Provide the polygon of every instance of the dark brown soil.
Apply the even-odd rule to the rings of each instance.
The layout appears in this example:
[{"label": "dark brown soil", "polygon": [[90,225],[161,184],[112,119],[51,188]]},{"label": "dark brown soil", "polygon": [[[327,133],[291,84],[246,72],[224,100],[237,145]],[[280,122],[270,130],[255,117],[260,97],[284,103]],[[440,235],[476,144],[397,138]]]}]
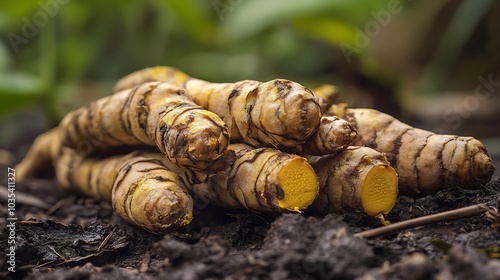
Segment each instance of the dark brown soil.
[{"label": "dark brown soil", "polygon": [[[200,210],[192,224],[184,229],[162,236],[157,236],[127,224],[113,213],[109,204],[62,191],[50,180],[36,180],[17,185],[16,232],[16,274],[7,272],[7,259],[0,260],[0,271],[5,279],[132,279],[352,279],[427,279],[432,278],[453,279],[500,279],[500,261],[493,258],[500,256],[500,229],[492,227],[495,223],[484,215],[416,228],[368,240],[353,236],[353,234],[378,225],[377,221],[355,214],[316,216],[293,214],[263,214],[223,209],[207,206]],[[444,190],[436,195],[415,199],[402,196],[388,218],[392,222],[485,202],[498,208],[500,181],[498,177],[480,191]],[[29,194],[55,206],[50,209],[33,206],[29,200],[18,198],[24,194]],[[5,253],[10,228],[5,228],[7,220],[3,218],[0,250]],[[7,217],[6,206],[2,200],[1,217]]]}]

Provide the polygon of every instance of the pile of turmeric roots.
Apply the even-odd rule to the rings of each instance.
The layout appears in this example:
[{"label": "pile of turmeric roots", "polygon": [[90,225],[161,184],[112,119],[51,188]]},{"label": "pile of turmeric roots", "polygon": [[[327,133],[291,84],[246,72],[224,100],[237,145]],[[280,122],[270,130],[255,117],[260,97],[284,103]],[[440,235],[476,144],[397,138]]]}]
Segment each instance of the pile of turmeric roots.
[{"label": "pile of turmeric roots", "polygon": [[384,216],[392,209],[399,194],[414,195],[428,195],[448,187],[479,188],[489,181],[494,171],[493,163],[482,143],[473,138],[437,134],[412,127],[376,110],[348,108],[346,104],[336,104],[338,93],[334,86],[324,86],[312,91],[293,81],[278,79],[267,82],[247,80],[234,83],[213,83],[193,78],[172,67],[154,67],[135,72],[119,80],[110,95],[68,114],[57,127],[38,137],[24,159],[16,168],[19,181],[35,176],[47,166],[53,166],[58,182],[63,187],[111,202],[114,209],[125,220],[154,233],[164,233],[188,224],[193,218],[194,201],[203,201],[229,208],[242,208],[254,211],[308,211],[319,214],[346,211],[355,211],[371,216]]}]

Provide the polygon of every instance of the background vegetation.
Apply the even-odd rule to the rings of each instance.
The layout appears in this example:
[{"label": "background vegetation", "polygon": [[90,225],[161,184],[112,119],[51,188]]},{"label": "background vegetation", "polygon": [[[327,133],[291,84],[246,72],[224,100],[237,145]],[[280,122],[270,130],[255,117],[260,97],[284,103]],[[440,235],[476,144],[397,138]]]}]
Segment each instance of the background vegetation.
[{"label": "background vegetation", "polygon": [[0,146],[22,154],[35,136],[57,123],[64,114],[102,96],[108,95],[113,84],[118,78],[141,68],[159,65],[174,66],[193,76],[212,81],[229,82],[244,79],[268,80],[279,77],[292,79],[307,86],[329,83],[338,85],[342,91],[342,100],[354,106],[371,106],[395,115],[404,120],[428,129],[456,134],[470,134],[486,140],[489,148],[498,151],[500,131],[496,128],[499,120],[498,83],[479,99],[476,91],[481,79],[500,82],[499,67],[500,34],[496,29],[500,24],[500,2],[491,0],[438,0],[434,1],[388,0],[272,0],[171,0],[122,1],[76,0],[25,0],[21,1],[2,1],[0,7]]}]

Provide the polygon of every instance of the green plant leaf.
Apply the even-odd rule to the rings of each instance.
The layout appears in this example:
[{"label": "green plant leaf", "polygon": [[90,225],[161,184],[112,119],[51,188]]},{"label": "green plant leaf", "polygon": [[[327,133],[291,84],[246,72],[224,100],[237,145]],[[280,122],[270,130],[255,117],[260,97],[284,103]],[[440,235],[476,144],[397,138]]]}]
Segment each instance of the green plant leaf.
[{"label": "green plant leaf", "polygon": [[38,0],[26,0],[24,1],[3,1],[0,5],[0,9],[10,17],[19,20],[19,22],[23,22],[21,20],[24,16],[31,20],[32,13],[38,9],[42,9]]},{"label": "green plant leaf", "polygon": [[424,70],[423,76],[420,82],[420,93],[429,94],[442,90],[443,85],[446,77],[467,41],[472,35],[476,27],[492,5],[496,2],[492,0],[479,1],[469,0],[464,0],[460,5],[446,29],[430,61]]},{"label": "green plant leaf", "polygon": [[223,28],[227,33],[236,38],[249,37],[269,27],[290,19],[329,14],[336,12],[338,16],[342,17],[342,12],[347,12],[349,20],[353,23],[358,22],[362,22],[370,13],[371,7],[366,1],[350,0],[339,0],[335,1],[329,0],[311,0],[307,1],[299,0],[277,0],[273,1],[257,0],[251,1],[229,1],[223,3],[219,8],[218,13],[224,20]]},{"label": "green plant leaf", "polygon": [[209,17],[207,12],[202,8],[203,1],[186,0],[184,1],[158,1],[159,4],[162,3],[166,5],[164,8],[168,8],[181,24],[183,29],[201,42],[208,42],[212,39],[213,35],[214,24],[211,18]]},{"label": "green plant leaf", "polygon": [[7,49],[7,48],[3,42],[4,41],[0,41],[0,72],[5,71],[7,68],[11,63],[11,58]]},{"label": "green plant leaf", "polygon": [[0,77],[0,118],[25,108],[35,102],[43,93],[45,87],[42,81],[37,77],[22,73],[15,73],[11,74],[3,73]]},{"label": "green plant leaf", "polygon": [[356,32],[351,25],[339,20],[334,18],[318,17],[308,18],[297,20],[293,26],[305,36],[311,37],[327,43],[331,45],[337,45],[343,43],[354,44],[354,39],[356,35]]}]

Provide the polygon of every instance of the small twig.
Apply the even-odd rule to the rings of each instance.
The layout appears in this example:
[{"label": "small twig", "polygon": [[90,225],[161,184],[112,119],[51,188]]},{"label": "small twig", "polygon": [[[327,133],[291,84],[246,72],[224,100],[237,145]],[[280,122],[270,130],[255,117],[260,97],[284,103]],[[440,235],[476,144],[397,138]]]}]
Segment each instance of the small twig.
[{"label": "small twig", "polygon": [[[40,264],[39,264],[35,266],[29,265],[25,266],[26,269],[32,269],[30,268],[36,269],[45,267],[57,261],[55,260],[50,260],[50,261]],[[19,269],[21,269],[25,268],[23,267],[21,268]]]},{"label": "small twig", "polygon": [[489,210],[489,207],[485,204],[479,204],[461,208],[440,213],[429,215],[408,220],[392,224],[378,228],[368,230],[360,232],[355,234],[356,237],[372,238],[391,233],[428,224],[432,224],[440,222],[444,222],[479,215]]},{"label": "small twig", "polygon": [[116,227],[114,227],[111,232],[107,235],[103,241],[99,246],[97,249],[97,252],[100,252],[107,244],[113,235],[116,229]]},{"label": "small twig", "polygon": [[49,245],[48,244],[49,249],[54,253],[60,258],[64,261],[67,261],[67,259],[62,256],[62,255],[57,252],[55,248]]},{"label": "small twig", "polygon": [[70,197],[63,199],[60,200],[49,209],[46,211],[45,215],[50,216],[54,213],[60,208],[67,203],[70,203],[74,198],[75,197],[71,196]]},{"label": "small twig", "polygon": [[54,205],[49,209],[46,211],[45,215],[50,216],[57,211],[60,207],[64,205],[66,201],[67,200],[64,199],[60,200]]}]

